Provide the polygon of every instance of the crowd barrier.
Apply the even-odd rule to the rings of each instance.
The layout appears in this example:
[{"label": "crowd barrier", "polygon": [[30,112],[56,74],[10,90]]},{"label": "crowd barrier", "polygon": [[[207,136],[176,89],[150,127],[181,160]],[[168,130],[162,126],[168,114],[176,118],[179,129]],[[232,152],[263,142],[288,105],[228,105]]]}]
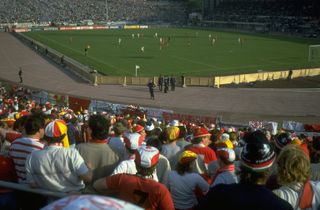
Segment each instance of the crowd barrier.
[{"label": "crowd barrier", "polygon": [[36,188],[31,188],[29,185],[25,184],[20,184],[11,182],[1,181],[0,182],[0,186],[6,188],[14,189],[15,190],[29,192],[43,195],[53,197],[60,198],[65,197],[69,194],[65,193],[59,192],[54,192],[42,189]]},{"label": "crowd barrier", "polygon": [[[233,84],[247,83],[261,81],[275,80],[284,79],[292,79],[301,77],[312,76],[316,76],[320,75],[320,68],[313,68],[311,69],[306,69],[286,70],[282,71],[266,72],[261,72],[249,74],[244,74],[225,76],[216,76],[214,79],[214,87],[218,88],[222,85]],[[291,76],[289,75],[291,70]]]}]

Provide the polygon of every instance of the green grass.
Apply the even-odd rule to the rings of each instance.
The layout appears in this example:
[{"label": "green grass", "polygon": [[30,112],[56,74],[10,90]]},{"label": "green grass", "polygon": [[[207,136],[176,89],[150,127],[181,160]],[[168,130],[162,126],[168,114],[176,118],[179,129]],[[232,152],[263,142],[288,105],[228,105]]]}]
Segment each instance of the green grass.
[{"label": "green grass", "polygon": [[[60,52],[108,75],[121,75],[134,76],[135,72],[135,65],[139,65],[138,76],[157,76],[160,74],[171,75],[206,76],[223,75],[255,72],[259,70],[267,71],[306,68],[320,66],[320,62],[308,63],[308,46],[311,44],[320,44],[313,40],[285,37],[267,36],[238,33],[230,33],[218,31],[195,29],[162,28],[160,29],[117,29],[89,31],[53,31],[31,32],[25,34]],[[170,37],[169,47],[160,50],[159,37]],[[218,38],[213,47],[208,37],[209,33]],[[143,37],[132,39],[131,34],[143,34]],[[84,47],[90,45],[87,56],[84,55]],[[244,41],[242,46],[237,42],[240,36]],[[123,39],[121,45],[117,44],[119,38]],[[144,45],[145,51],[143,54],[140,49]],[[153,38],[156,31],[158,34],[158,38]]]}]

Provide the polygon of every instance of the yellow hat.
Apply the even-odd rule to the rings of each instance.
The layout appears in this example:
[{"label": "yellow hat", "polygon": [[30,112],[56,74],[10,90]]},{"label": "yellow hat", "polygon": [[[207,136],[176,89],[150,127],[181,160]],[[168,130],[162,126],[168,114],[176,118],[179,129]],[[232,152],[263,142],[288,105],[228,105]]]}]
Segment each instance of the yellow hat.
[{"label": "yellow hat", "polygon": [[180,164],[184,164],[189,163],[197,158],[197,154],[191,151],[187,150],[186,150],[180,154],[178,161]]},{"label": "yellow hat", "polygon": [[169,141],[173,141],[177,139],[178,138],[180,133],[180,129],[179,128],[175,126],[170,126],[172,127],[168,127],[166,133],[167,134],[167,138]]}]

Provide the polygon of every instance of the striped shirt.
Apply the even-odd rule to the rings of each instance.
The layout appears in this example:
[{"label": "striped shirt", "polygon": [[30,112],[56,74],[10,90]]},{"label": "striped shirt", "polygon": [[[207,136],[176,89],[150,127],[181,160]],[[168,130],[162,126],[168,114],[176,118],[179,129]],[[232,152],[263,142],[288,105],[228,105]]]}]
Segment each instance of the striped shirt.
[{"label": "striped shirt", "polygon": [[44,144],[43,144],[37,139],[35,139],[27,137],[23,137],[16,140],[11,144],[9,152],[10,157],[12,158],[14,163],[19,183],[25,183],[26,181],[26,171],[25,164],[27,156],[33,151],[37,150],[41,150],[44,148]]}]

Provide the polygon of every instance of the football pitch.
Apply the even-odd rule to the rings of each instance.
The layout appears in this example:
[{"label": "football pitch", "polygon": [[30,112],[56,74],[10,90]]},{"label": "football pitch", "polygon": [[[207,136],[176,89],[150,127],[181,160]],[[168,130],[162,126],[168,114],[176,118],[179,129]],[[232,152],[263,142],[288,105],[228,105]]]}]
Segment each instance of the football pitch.
[{"label": "football pitch", "polygon": [[184,74],[187,76],[206,76],[225,75],[257,72],[258,70],[271,71],[316,67],[320,67],[320,62],[308,62],[308,57],[309,45],[318,44],[315,40],[309,39],[239,33],[217,31],[205,29],[152,28],[154,29],[119,29],[76,31],[52,31],[30,32],[24,34],[66,55],[107,75],[122,76],[134,76],[137,69],[138,76],[179,75]]}]

